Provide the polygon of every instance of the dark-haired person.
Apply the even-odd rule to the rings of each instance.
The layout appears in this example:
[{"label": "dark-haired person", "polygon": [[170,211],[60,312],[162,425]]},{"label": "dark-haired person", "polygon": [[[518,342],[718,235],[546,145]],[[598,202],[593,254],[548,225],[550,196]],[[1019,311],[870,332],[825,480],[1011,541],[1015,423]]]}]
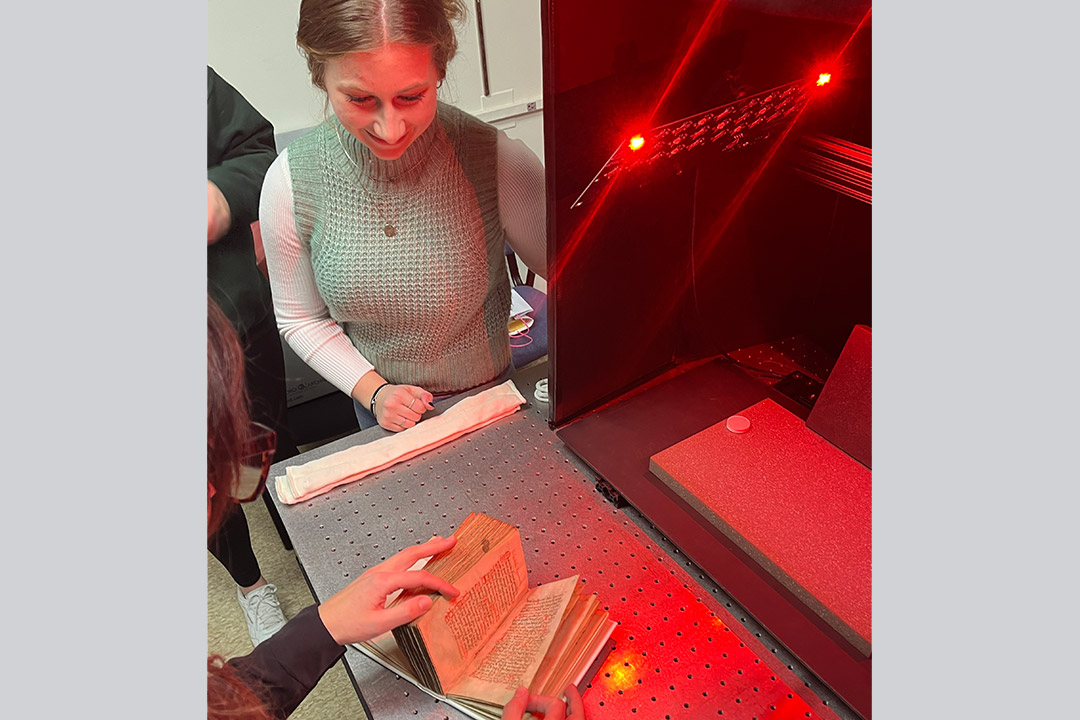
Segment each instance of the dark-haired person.
[{"label": "dark-haired person", "polygon": [[465,14],[462,0],[302,0],[296,41],[307,59],[312,83],[326,93],[332,113],[326,121],[285,149],[267,173],[260,205],[260,222],[279,329],[299,356],[352,399],[361,428],[379,425],[394,432],[414,426],[430,408],[434,397],[455,394],[507,375],[512,367],[508,331],[510,291],[504,248],[507,243],[535,273],[546,278],[545,174],[538,158],[521,142],[436,98],[457,44],[453,22]]},{"label": "dark-haired person", "polygon": [[[283,355],[272,307],[269,284],[257,266],[250,224],[257,219],[259,195],[265,172],[277,156],[272,125],[236,90],[208,66],[207,120],[208,216],[207,251],[208,292],[228,318],[244,346],[246,375],[253,416],[277,432],[277,462],[298,453],[288,427]],[[241,511],[231,514],[209,547],[237,584],[237,599],[243,611],[253,646],[264,640],[286,624],[274,587],[264,579],[253,549],[245,516]]]},{"label": "dark-haired person", "polygon": [[[306,608],[248,655],[228,660],[212,655],[208,660],[208,718],[224,720],[286,718],[342,655],[347,644],[362,642],[423,615],[432,605],[432,599],[424,594],[389,610],[385,606],[387,596],[399,589],[424,587],[451,598],[460,594],[451,584],[424,571],[407,570],[418,560],[452,548],[457,539],[451,536],[412,546],[367,571],[321,605]],[[212,535],[232,513],[237,512],[237,502],[254,498],[265,484],[273,453],[273,431],[249,423],[243,377],[244,355],[233,329],[213,300],[208,301],[207,490],[208,537]],[[558,699],[532,695],[522,687],[503,711],[503,720],[520,720],[525,710],[546,712],[546,720],[583,720],[585,716],[577,690],[571,686],[566,692],[571,715],[565,715],[566,706]]]}]

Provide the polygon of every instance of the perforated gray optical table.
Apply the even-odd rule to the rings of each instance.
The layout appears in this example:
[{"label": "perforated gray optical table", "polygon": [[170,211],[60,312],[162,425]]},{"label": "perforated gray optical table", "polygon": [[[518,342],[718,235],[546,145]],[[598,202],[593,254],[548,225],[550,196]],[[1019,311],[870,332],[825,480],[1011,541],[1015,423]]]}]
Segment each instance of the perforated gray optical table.
[{"label": "perforated gray optical table", "polygon": [[[627,718],[657,719],[721,717],[749,719],[856,717],[750,618],[725,593],[665,539],[633,508],[616,509],[596,488],[595,479],[546,425],[546,406],[534,399],[535,382],[546,375],[546,365],[535,365],[512,377],[528,403],[512,416],[416,458],[297,505],[284,505],[274,498],[312,592],[321,603],[367,570],[406,546],[452,532],[470,512],[483,512],[519,527],[533,585],[578,573],[586,591],[595,592],[618,624],[612,635],[608,656],[583,695],[588,719]],[[462,714],[422,692],[350,647],[343,659],[371,720],[463,718]],[[378,427],[333,442],[272,467],[271,478],[284,473],[285,466],[300,464],[389,434]]]}]

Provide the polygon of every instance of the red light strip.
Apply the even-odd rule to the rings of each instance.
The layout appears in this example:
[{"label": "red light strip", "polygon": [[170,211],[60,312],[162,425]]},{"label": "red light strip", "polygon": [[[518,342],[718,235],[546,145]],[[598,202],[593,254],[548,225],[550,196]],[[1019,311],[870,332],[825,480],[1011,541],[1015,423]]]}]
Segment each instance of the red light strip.
[{"label": "red light strip", "polygon": [[806,147],[798,156],[799,167],[795,169],[798,174],[818,184],[868,204],[872,204],[872,151],[862,146],[829,136],[807,138],[803,141]]},{"label": "red light strip", "polygon": [[614,178],[621,170],[647,166],[698,147],[726,142],[723,151],[735,150],[766,139],[774,129],[799,109],[807,98],[806,93],[809,83],[797,81],[749,96],[651,129],[642,134],[650,138],[647,150],[631,153],[632,147],[628,144],[619,147],[605,163],[573,203],[571,207],[580,207],[593,186]]}]

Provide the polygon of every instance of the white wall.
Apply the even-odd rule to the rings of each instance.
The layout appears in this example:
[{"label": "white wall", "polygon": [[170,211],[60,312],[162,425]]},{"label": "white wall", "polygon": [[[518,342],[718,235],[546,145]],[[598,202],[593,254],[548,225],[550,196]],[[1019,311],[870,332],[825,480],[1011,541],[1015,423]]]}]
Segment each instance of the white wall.
[{"label": "white wall", "polygon": [[[274,126],[278,135],[292,136],[324,120],[325,95],[311,86],[305,62],[294,44],[300,0],[209,0],[209,64],[248,99]],[[459,52],[449,66],[447,79],[440,91],[440,98],[465,110],[523,140],[543,161],[541,40],[539,8],[540,0],[482,0],[490,95],[483,95],[474,0],[466,0],[468,15],[458,30]]]},{"label": "white wall", "polygon": [[322,121],[324,94],[311,86],[306,65],[294,43],[300,0],[208,0],[208,63],[233,86],[273,124],[276,132],[283,133],[313,126]]},{"label": "white wall", "polygon": [[446,81],[441,92],[441,98],[506,131],[509,136],[522,139],[543,161],[542,94],[542,66],[539,0],[483,0],[482,7],[490,96],[483,96],[477,21],[473,0],[465,0],[470,8],[465,24],[458,30],[459,53],[450,64]]}]

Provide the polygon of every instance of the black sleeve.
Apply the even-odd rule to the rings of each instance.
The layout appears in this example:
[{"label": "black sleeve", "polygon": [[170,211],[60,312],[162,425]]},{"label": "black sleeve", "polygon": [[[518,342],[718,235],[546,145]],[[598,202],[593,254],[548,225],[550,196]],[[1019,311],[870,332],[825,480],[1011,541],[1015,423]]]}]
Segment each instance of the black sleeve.
[{"label": "black sleeve", "polygon": [[233,226],[246,226],[258,219],[258,208],[261,189],[266,172],[277,156],[272,125],[235,89],[208,66],[208,163],[208,179],[218,187],[229,203]]},{"label": "black sleeve", "polygon": [[295,709],[332,665],[344,655],[345,648],[335,642],[323,624],[315,606],[309,606],[300,612],[272,637],[259,644],[251,653],[228,661],[239,677],[263,699],[272,718],[286,718]]}]

